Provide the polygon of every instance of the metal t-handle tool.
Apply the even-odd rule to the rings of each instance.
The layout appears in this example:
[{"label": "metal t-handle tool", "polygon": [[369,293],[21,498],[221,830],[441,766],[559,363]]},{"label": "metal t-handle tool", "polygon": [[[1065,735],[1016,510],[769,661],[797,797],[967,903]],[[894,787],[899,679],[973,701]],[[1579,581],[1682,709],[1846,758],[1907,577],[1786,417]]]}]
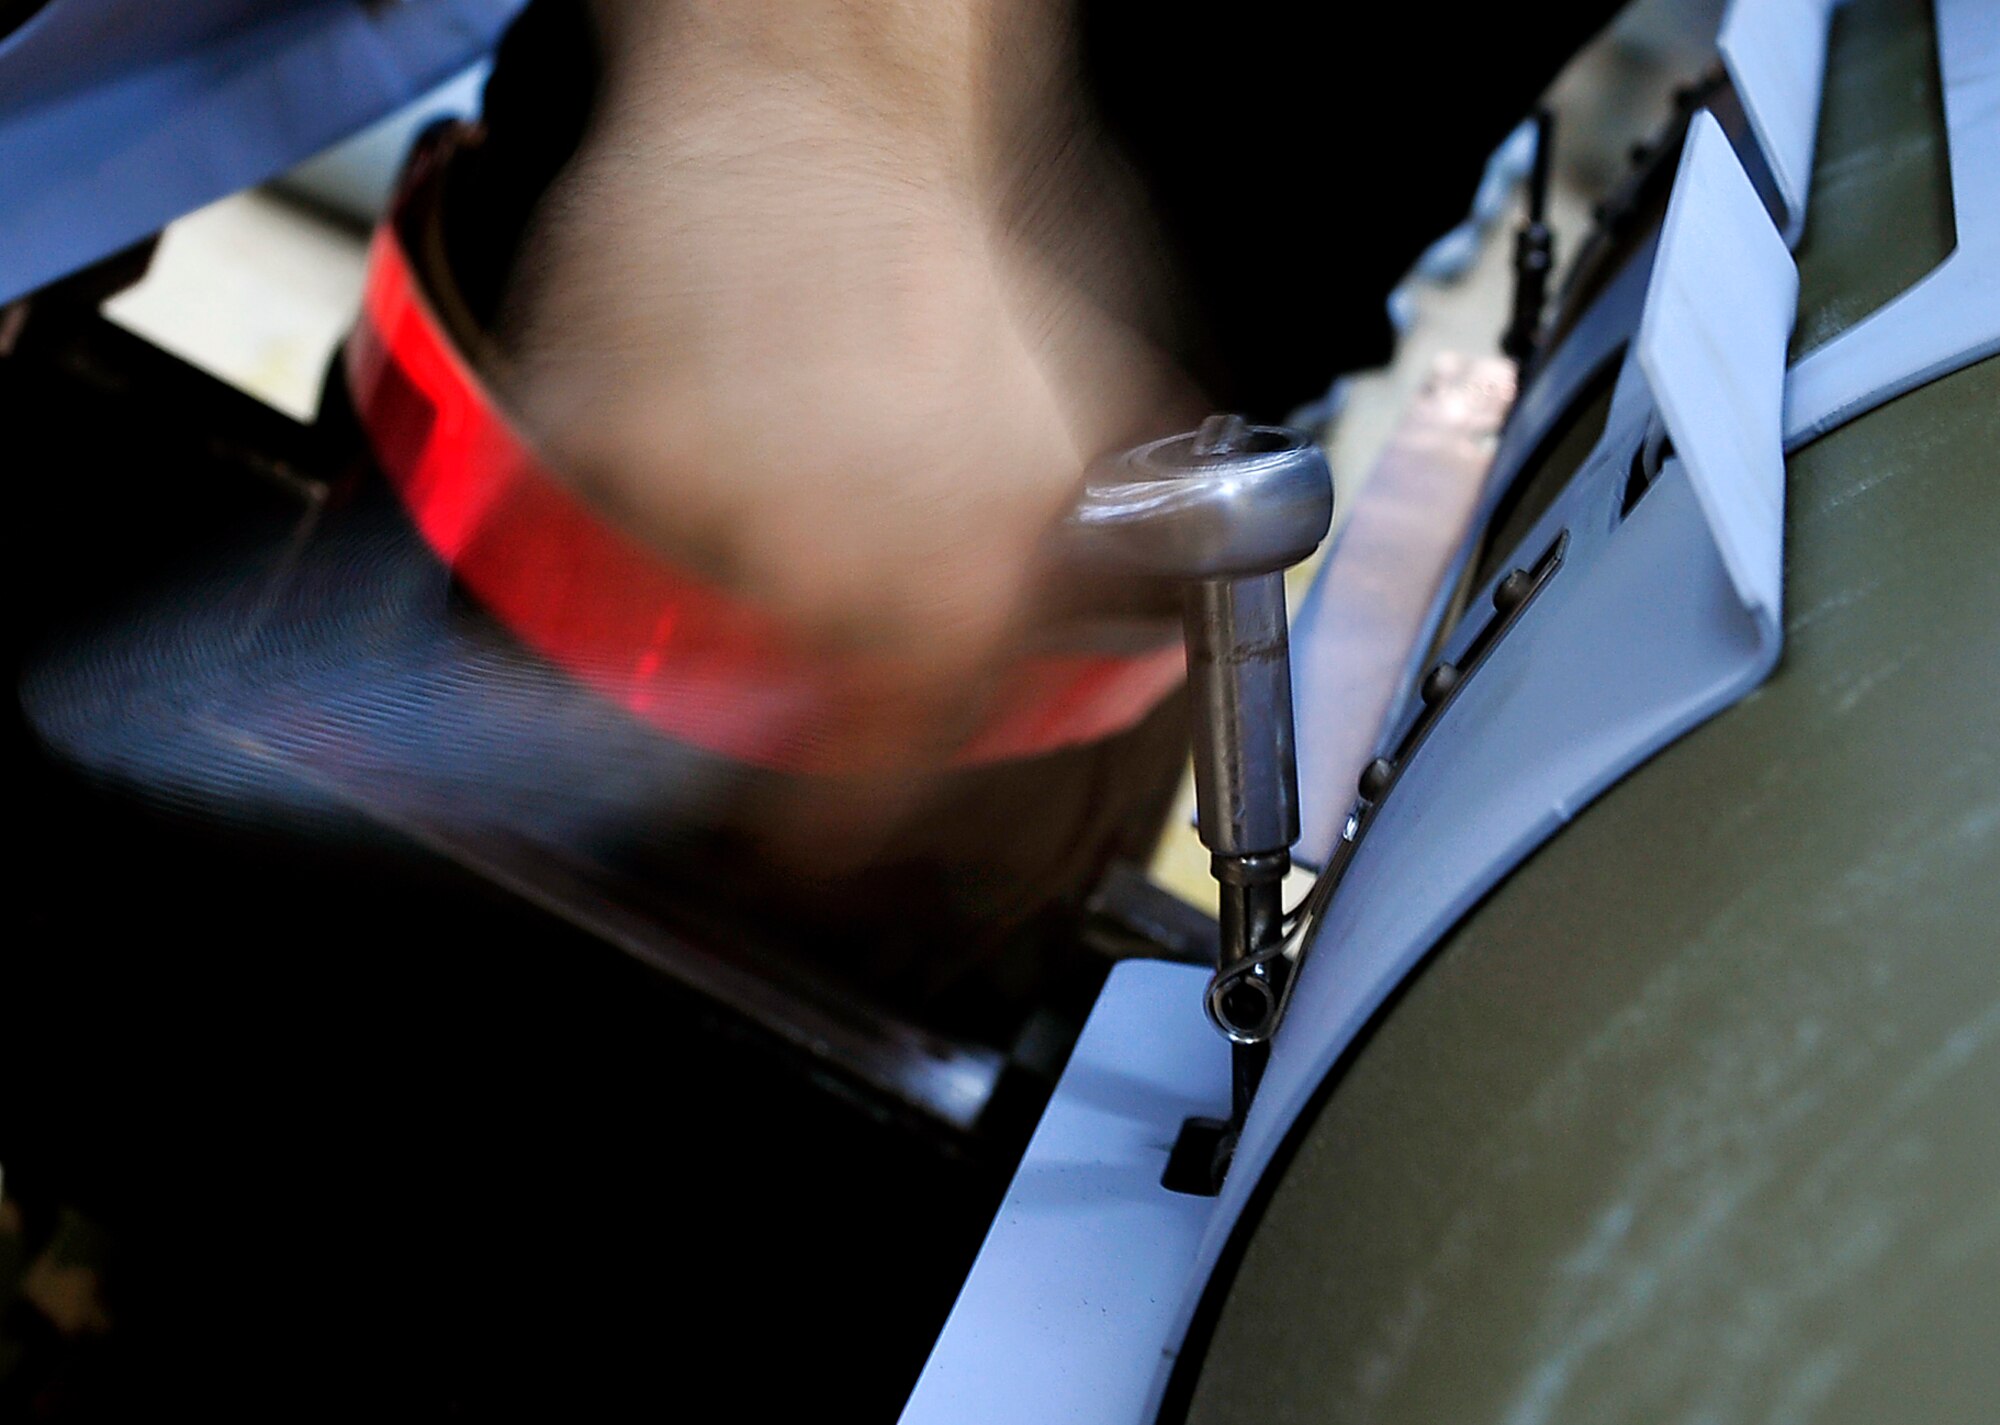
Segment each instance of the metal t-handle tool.
[{"label": "metal t-handle tool", "polygon": [[1284,571],[1310,554],[1328,534],[1333,506],[1332,476],[1319,449],[1297,431],[1248,424],[1237,416],[1213,416],[1194,432],[1145,445],[1094,467],[1067,531],[1082,561],[1092,567],[1185,580],[1184,621],[1192,712],[1198,830],[1220,888],[1220,946],[1206,1004],[1210,1018],[1238,1046],[1237,1091],[1239,1113],[1261,1069],[1263,1049],[1282,1002],[1283,881],[1300,831]]}]

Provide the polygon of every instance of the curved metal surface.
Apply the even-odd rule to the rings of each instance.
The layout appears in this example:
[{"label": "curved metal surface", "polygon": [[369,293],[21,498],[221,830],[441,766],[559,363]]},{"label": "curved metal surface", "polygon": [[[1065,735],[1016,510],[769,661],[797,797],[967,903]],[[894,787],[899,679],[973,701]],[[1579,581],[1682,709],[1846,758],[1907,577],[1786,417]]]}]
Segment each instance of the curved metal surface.
[{"label": "curved metal surface", "polygon": [[1079,503],[1061,529],[1061,556],[1091,571],[1190,579],[1235,578],[1281,570],[1307,557],[1327,535],[1333,510],[1332,478],[1322,452],[1301,433],[1278,427],[1248,427],[1241,447],[1209,454],[1198,449],[1198,431],[1150,443],[1092,467]]},{"label": "curved metal surface", "polygon": [[2000,503],[1989,476],[2000,439],[2000,360],[1989,360],[1884,407],[1791,458],[1787,665],[1763,689],[1617,786],[1471,915],[1367,1041],[1294,1142],[1215,1329],[1189,1419],[1198,1422],[1636,1422],[1676,1419],[1844,1422],[1988,1420],[2000,1378],[1992,1288],[2000,1270],[2000,959],[2000,764],[1991,733],[2000,698]]},{"label": "curved metal surface", "polygon": [[[1532,850],[1634,764],[1757,686],[1777,659],[1775,569],[1756,566],[1778,554],[1756,514],[1783,495],[1778,400],[1796,287],[1791,260],[1719,126],[1704,114],[1691,129],[1635,349],[1616,399],[1605,444],[1523,546],[1570,534],[1564,571],[1449,704],[1372,822],[1307,954],[1205,1246],[1204,1267],[1222,1260],[1237,1219],[1296,1116],[1386,996],[1446,929]],[[1690,409],[1715,432],[1678,431],[1687,459],[1669,462],[1651,491],[1620,519],[1628,466],[1651,421],[1655,395],[1672,423]],[[1480,630],[1463,626],[1444,647],[1443,662],[1458,665]],[[1721,249],[1742,269],[1727,285],[1702,281]],[[1703,397],[1722,386],[1740,393],[1718,408],[1703,408]]]}]

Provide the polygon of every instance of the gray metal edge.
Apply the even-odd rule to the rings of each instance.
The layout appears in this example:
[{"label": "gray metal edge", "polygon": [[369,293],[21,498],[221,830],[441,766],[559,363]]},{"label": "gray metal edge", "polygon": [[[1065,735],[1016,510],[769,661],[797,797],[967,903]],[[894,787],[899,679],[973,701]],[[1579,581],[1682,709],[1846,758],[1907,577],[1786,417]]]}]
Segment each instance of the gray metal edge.
[{"label": "gray metal edge", "polygon": [[903,1425],[991,1425],[1024,1421],[1123,1424],[1139,1419],[1215,1199],[1169,1192],[1159,1182],[1183,1120],[1225,1113],[1229,1094],[1228,1048],[1204,1019],[1200,1001],[1209,975],[1202,967],[1130,960],[1114,968],[1046,1110],[953,1311],[901,1417]]},{"label": "gray metal edge", "polygon": [[1786,210],[1785,241],[1794,248],[1803,234],[1811,182],[1833,0],[1733,0],[1717,34],[1717,49]]}]

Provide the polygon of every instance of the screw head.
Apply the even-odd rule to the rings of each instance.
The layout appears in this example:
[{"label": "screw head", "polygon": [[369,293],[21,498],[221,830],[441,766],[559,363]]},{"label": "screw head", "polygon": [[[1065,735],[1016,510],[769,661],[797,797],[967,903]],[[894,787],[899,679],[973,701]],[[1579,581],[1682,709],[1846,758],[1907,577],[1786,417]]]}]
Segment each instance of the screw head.
[{"label": "screw head", "polygon": [[1494,588],[1492,599],[1495,609],[1504,614],[1512,611],[1525,601],[1533,586],[1531,577],[1525,570],[1515,569],[1503,578]]}]

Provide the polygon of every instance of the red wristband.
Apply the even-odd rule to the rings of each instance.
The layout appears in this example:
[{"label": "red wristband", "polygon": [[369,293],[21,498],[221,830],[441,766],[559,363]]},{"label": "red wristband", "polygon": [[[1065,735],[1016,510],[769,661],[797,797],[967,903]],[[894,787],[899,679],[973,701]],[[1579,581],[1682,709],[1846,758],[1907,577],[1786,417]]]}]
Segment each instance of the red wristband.
[{"label": "red wristband", "polygon": [[[431,549],[470,593],[512,634],[576,678],[673,737],[741,762],[788,771],[841,771],[848,731],[871,713],[870,662],[803,649],[778,622],[749,604],[678,571],[601,518],[550,471],[511,424],[452,341],[423,290],[393,218],[381,225],[372,243],[362,311],[344,352],[353,404],[377,460]],[[1184,658],[1177,640],[1139,654],[1040,652],[1007,669],[987,719],[953,758],[960,766],[1023,758],[1100,740],[1133,727],[1181,682]],[[414,163],[410,187],[425,183],[429,164]]]}]

